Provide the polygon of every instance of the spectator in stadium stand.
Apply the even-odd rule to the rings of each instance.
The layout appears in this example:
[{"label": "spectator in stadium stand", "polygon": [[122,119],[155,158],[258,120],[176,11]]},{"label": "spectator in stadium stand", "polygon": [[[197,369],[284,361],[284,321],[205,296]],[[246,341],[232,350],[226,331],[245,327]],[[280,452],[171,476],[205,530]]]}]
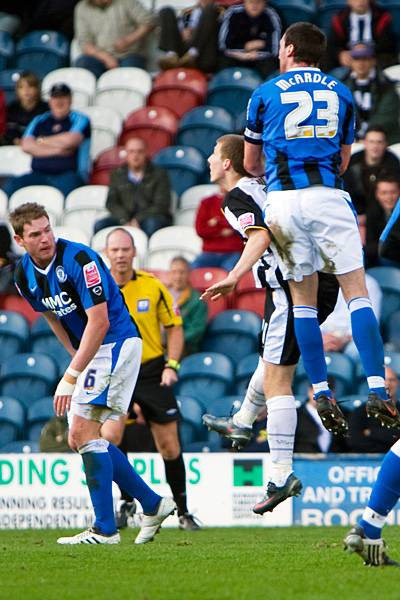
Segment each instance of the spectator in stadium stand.
[{"label": "spectator in stadium stand", "polygon": [[[308,390],[307,402],[301,405],[297,412],[297,425],[295,437],[294,452],[309,453],[347,452],[346,438],[343,436],[336,436],[326,430],[318,414],[314,398],[312,385]],[[328,382],[333,392],[335,383],[332,377],[328,377]]]},{"label": "spectator in stadium stand", "polygon": [[328,37],[328,68],[332,69],[339,66],[351,67],[351,61],[350,50],[351,46],[357,43],[375,43],[377,62],[381,69],[397,63],[396,46],[396,38],[392,28],[392,18],[389,12],[371,0],[347,0],[347,7],[339,11],[332,19],[330,31]]},{"label": "spectator in stadium stand", "polygon": [[88,160],[91,133],[90,122],[87,116],[77,111],[71,110],[72,96],[71,90],[66,84],[58,83],[51,86],[49,102],[50,111],[36,117],[30,122],[23,135],[21,142],[21,146],[24,151],[32,156],[31,173],[7,179],[3,187],[4,191],[10,196],[20,188],[31,185],[50,185],[60,190],[65,196],[77,187],[84,185],[85,181],[78,172],[79,164],[82,159],[82,153]]},{"label": "spectator in stadium stand", "polygon": [[16,92],[16,99],[7,105],[6,116],[6,127],[4,135],[1,142],[6,145],[10,145],[14,144],[19,145],[26,128],[33,118],[49,110],[48,103],[41,99],[40,82],[36,75],[30,72],[24,72],[17,81],[15,88]]},{"label": "spectator in stadium stand", "polygon": [[167,171],[149,161],[145,142],[138,138],[131,138],[125,143],[126,159],[126,164],[112,171],[106,204],[111,216],[98,220],[94,226],[95,233],[105,227],[117,225],[128,225],[141,228],[149,237],[160,228],[168,226],[172,224],[171,209],[171,189]]},{"label": "spectator in stadium stand", "polygon": [[356,108],[356,140],[364,139],[368,127],[379,125],[385,128],[389,145],[400,141],[399,119],[400,115],[400,103],[395,84],[377,67],[375,53],[374,44],[358,43],[352,47],[350,54],[351,58],[350,66],[352,71],[343,79],[343,83],[352,91]]},{"label": "spectator in stadium stand", "polygon": [[281,21],[276,10],[267,5],[267,0],[245,0],[244,4],[232,6],[225,12],[219,32],[219,50],[221,55],[220,60],[221,68],[236,66],[248,67],[258,70],[262,77],[266,77],[278,68],[278,56],[281,33]]},{"label": "spectator in stadium stand", "polygon": [[224,194],[220,193],[204,198],[201,202],[197,211],[195,222],[195,226],[197,233],[203,240],[202,253],[195,258],[191,265],[192,269],[203,267],[219,267],[228,271],[232,269],[238,260],[243,249],[243,242],[239,236],[228,223],[221,209]]},{"label": "spectator in stadium stand", "polygon": [[16,295],[16,289],[14,283],[14,274],[17,257],[12,250],[12,240],[9,228],[5,222],[0,222],[0,295]]},{"label": "spectator in stadium stand", "polygon": [[367,267],[371,267],[384,264],[378,256],[379,244],[379,239],[385,227],[391,216],[400,195],[400,180],[398,176],[390,175],[387,176],[383,175],[376,181],[375,197],[376,201],[367,212],[366,217],[366,236],[365,255]]},{"label": "spectator in stadium stand", "polygon": [[207,326],[207,306],[205,302],[200,301],[200,296],[199,292],[193,289],[190,282],[191,269],[188,261],[182,256],[176,256],[171,260],[169,273],[170,279],[170,284],[168,288],[178,307],[183,321],[184,343],[184,349],[183,353],[185,356],[199,351],[201,342]]},{"label": "spectator in stadium stand", "polygon": [[[395,432],[381,426],[379,422],[375,419],[368,417],[365,409],[365,405],[363,403],[350,414],[349,421],[349,429],[348,446],[350,452],[381,453],[386,453],[396,440],[397,436]],[[385,385],[390,394],[391,399],[399,406],[397,394],[399,382],[398,376],[392,368],[386,366],[385,373]]]},{"label": "spectator in stadium stand", "polygon": [[75,66],[90,70],[97,78],[106,71],[118,67],[134,67],[145,68],[144,40],[154,28],[153,15],[137,0],[80,0],[75,9],[75,36],[83,54],[76,60]]},{"label": "spectator in stadium stand", "polygon": [[195,7],[184,9],[178,17],[173,7],[163,7],[159,12],[160,35],[159,48],[167,53],[160,60],[160,69],[166,69],[180,67],[193,67],[207,73],[215,71],[217,67],[218,45],[219,11],[212,0],[199,0]]},{"label": "spectator in stadium stand", "polygon": [[[350,314],[341,291],[339,291],[338,299],[334,310],[327,318],[321,326],[324,348],[325,352],[339,352],[346,351],[354,360],[358,360],[358,353],[352,338]],[[369,296],[375,316],[379,322],[381,313],[382,293],[379,285],[375,279],[367,273],[366,276],[366,284]]]},{"label": "spectator in stadium stand", "polygon": [[354,206],[357,212],[360,226],[365,227],[367,209],[371,206],[375,204],[375,188],[376,180],[383,174],[400,174],[400,162],[395,154],[391,152],[388,148],[386,133],[382,126],[370,126],[366,132],[364,140],[364,149],[351,155],[349,166],[343,177],[345,189],[349,192]]}]

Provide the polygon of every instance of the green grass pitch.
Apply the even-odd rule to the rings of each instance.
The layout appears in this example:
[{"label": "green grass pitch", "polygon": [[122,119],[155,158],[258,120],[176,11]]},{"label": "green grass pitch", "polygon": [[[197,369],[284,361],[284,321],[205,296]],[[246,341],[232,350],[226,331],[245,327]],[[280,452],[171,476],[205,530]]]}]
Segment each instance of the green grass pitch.
[{"label": "green grass pitch", "polygon": [[[261,528],[207,529],[194,533],[163,529],[154,542],[143,546],[133,546],[135,530],[124,530],[120,546],[57,546],[55,542],[58,535],[71,533],[51,530],[0,531],[0,598],[6,600],[204,600],[398,600],[400,596],[399,582],[400,568],[364,568],[360,557],[343,553],[341,540],[347,528]],[[391,547],[390,556],[400,559],[399,534],[397,528],[386,528],[385,537]]]}]

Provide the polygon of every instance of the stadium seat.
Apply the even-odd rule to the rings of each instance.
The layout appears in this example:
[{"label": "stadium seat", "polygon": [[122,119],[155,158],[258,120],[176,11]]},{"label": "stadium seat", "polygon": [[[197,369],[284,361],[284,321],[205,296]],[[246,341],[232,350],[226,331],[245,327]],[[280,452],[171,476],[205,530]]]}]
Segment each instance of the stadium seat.
[{"label": "stadium seat", "polygon": [[4,191],[0,189],[0,219],[4,219],[7,215],[8,209],[8,198]]},{"label": "stadium seat", "polygon": [[[340,399],[342,396],[350,394],[354,391],[353,387],[355,380],[355,366],[350,357],[345,354],[337,352],[325,353],[325,359],[327,367],[328,375],[333,377],[335,381],[335,395]],[[306,372],[304,368],[303,361],[300,359],[295,375],[294,390],[296,396],[306,397],[310,383]]]},{"label": "stadium seat", "polygon": [[233,379],[234,372],[232,362],[225,356],[221,354],[211,352],[209,353],[198,353],[187,357],[182,360],[178,383],[176,384],[175,389],[176,393],[180,396],[185,396],[194,398],[199,401],[205,411],[212,401],[225,395],[229,392]]},{"label": "stadium seat", "polygon": [[0,439],[2,445],[15,441],[22,434],[25,422],[25,413],[24,408],[19,401],[11,397],[4,396],[0,396]]},{"label": "stadium seat", "polygon": [[379,4],[392,15],[392,27],[397,37],[397,40],[399,40],[400,32],[400,4],[399,0],[380,0]]},{"label": "stadium seat", "polygon": [[187,189],[183,193],[180,198],[178,207],[180,210],[191,209],[197,209],[202,199],[215,194],[219,194],[219,186],[215,184],[200,184]]},{"label": "stadium seat", "polygon": [[57,381],[58,371],[55,361],[51,359],[48,355],[40,353],[26,353],[24,354],[17,354],[8,358],[2,362],[0,373],[0,393],[3,395],[12,396],[21,402],[24,406],[28,406],[35,400],[51,394]]},{"label": "stadium seat", "polygon": [[[205,289],[222,280],[229,274],[223,269],[211,267],[209,268],[205,267],[194,269],[191,273],[191,283],[194,288],[202,294],[205,290]],[[230,297],[228,296],[223,296],[215,301],[206,300],[208,309],[208,319],[210,320],[220,313],[228,309]]]},{"label": "stadium seat", "polygon": [[27,202],[36,202],[44,206],[49,215],[52,225],[60,224],[64,208],[64,196],[59,190],[51,186],[41,185],[34,185],[21,188],[12,194],[9,199],[9,210],[11,211]]},{"label": "stadium seat", "polygon": [[6,295],[2,300],[1,305],[3,310],[16,312],[25,317],[30,325],[39,317],[39,313],[36,312],[25,299],[18,295]]},{"label": "stadium seat", "polygon": [[257,72],[245,67],[231,67],[222,70],[215,75],[211,80],[208,87],[207,104],[213,106],[221,107],[228,111],[235,119],[246,110],[247,103],[250,98],[252,93],[262,82],[262,78]]},{"label": "stadium seat", "polygon": [[45,100],[48,100],[50,88],[55,84],[60,83],[68,84],[72,91],[72,108],[76,110],[80,110],[90,105],[94,97],[96,86],[96,78],[89,70],[76,67],[70,67],[53,70],[45,76],[42,82],[42,95]]},{"label": "stadium seat", "polygon": [[148,270],[157,269],[169,269],[170,260],[175,256],[179,255],[183,255],[188,261],[192,261],[201,251],[201,241],[194,228],[179,226],[165,227],[157,231],[150,237],[148,249],[147,266]]},{"label": "stadium seat", "polygon": [[329,34],[331,23],[332,17],[344,8],[346,8],[346,0],[320,0],[317,13],[317,23],[320,28],[327,34]]},{"label": "stadium seat", "polygon": [[247,311],[231,310],[227,310],[214,317],[208,326],[202,345],[202,350],[215,352],[225,354],[236,364],[244,357],[257,351],[258,347],[258,342],[261,325],[261,319],[255,313]]},{"label": "stadium seat", "polygon": [[205,75],[201,72],[195,69],[185,69],[177,68],[162,72],[155,78],[152,89],[147,100],[147,106],[168,107],[179,119],[188,111],[204,103],[207,91],[207,80]]},{"label": "stadium seat", "polygon": [[110,175],[111,170],[123,165],[126,161],[126,153],[123,147],[117,146],[103,151],[97,157],[94,163],[91,176],[90,183],[94,185],[109,185]]},{"label": "stadium seat", "polygon": [[375,278],[379,285],[383,293],[381,319],[381,324],[386,332],[386,324],[390,316],[395,312],[400,309],[400,270],[395,267],[375,267],[368,270],[368,274]]},{"label": "stadium seat", "polygon": [[78,209],[84,209],[88,208],[95,209],[105,209],[108,191],[108,187],[103,185],[88,185],[77,188],[68,194],[68,195],[65,199],[65,210]]},{"label": "stadium seat", "polygon": [[182,434],[181,425],[184,424],[189,424],[192,431],[191,439],[186,441],[186,443],[192,442],[203,439],[206,439],[206,432],[202,423],[202,416],[204,413],[204,408],[196,399],[188,397],[178,396],[177,401],[181,417],[180,427],[180,431]]},{"label": "stadium seat", "polygon": [[76,227],[82,229],[90,238],[93,234],[96,221],[105,217],[109,216],[109,210],[89,207],[79,207],[77,208],[72,208],[64,211],[63,220],[63,226],[72,228]]},{"label": "stadium seat", "polygon": [[31,172],[31,156],[23,151],[19,146],[0,146],[0,177],[17,176]]},{"label": "stadium seat", "polygon": [[105,151],[110,149],[115,146],[122,127],[122,117],[116,110],[111,107],[101,106],[87,106],[82,111],[89,117],[91,124],[91,134],[90,157],[94,160]]},{"label": "stadium seat", "polygon": [[18,313],[4,310],[0,310],[0,363],[8,357],[21,352],[25,349],[29,335],[29,325],[25,317]]},{"label": "stadium seat", "polygon": [[400,143],[396,143],[389,146],[388,149],[395,154],[398,159],[400,160]]},{"label": "stadium seat", "polygon": [[234,308],[242,310],[249,310],[257,313],[262,319],[264,316],[264,312],[266,296],[265,288],[256,288],[253,273],[249,271],[240,281],[237,286],[234,295],[233,304]]},{"label": "stadium seat", "polygon": [[13,39],[11,35],[6,31],[0,31],[0,70],[6,69],[10,67],[14,56],[15,47]]},{"label": "stadium seat", "polygon": [[277,4],[285,26],[287,27],[294,23],[301,21],[304,22],[314,22],[317,14],[316,1],[314,0],[279,0]]},{"label": "stadium seat", "polygon": [[219,438],[218,440],[214,441],[201,441],[193,442],[186,444],[184,449],[186,453],[191,453],[216,452],[221,450],[221,442]]},{"label": "stadium seat", "polygon": [[204,105],[200,107],[195,108],[185,114],[180,121],[177,136],[177,144],[182,145],[191,146],[198,149],[206,159],[212,153],[217,139],[221,136],[230,133],[234,130],[234,121],[232,116],[223,108]]},{"label": "stadium seat", "polygon": [[[134,264],[135,268],[143,267],[146,263],[148,247],[148,238],[144,231],[136,227],[126,226],[121,226],[131,234],[134,240],[137,252],[137,261],[135,258]],[[93,237],[91,241],[91,246],[93,250],[100,253],[104,251],[108,234],[117,227],[107,227],[97,232]]]},{"label": "stadium seat", "polygon": [[70,355],[54,334],[44,317],[39,317],[31,327],[31,335],[30,339],[31,343],[31,351],[35,353],[40,353],[49,355],[56,364],[58,368],[59,375],[62,376],[64,372],[63,368],[67,360],[71,360]]},{"label": "stadium seat", "polygon": [[123,119],[131,112],[140,108],[145,104],[146,98],[151,88],[151,76],[145,70],[134,67],[122,67],[109,70],[102,74],[98,80],[95,99],[95,105],[108,107],[118,111]]},{"label": "stadium seat", "polygon": [[27,431],[27,438],[32,441],[39,442],[40,435],[43,427],[54,415],[53,400],[52,395],[35,401],[32,405],[29,406],[27,413],[26,427]]},{"label": "stadium seat", "polygon": [[350,394],[352,395],[342,396],[339,400],[341,409],[347,412],[350,412],[354,410],[364,404],[366,400],[366,396],[363,396],[359,394]]},{"label": "stadium seat", "polygon": [[259,353],[253,353],[241,359],[237,365],[236,369],[235,386],[235,392],[242,397],[244,397],[250,380],[258,365],[260,358]]},{"label": "stadium seat", "polygon": [[24,453],[22,454],[39,453],[39,443],[28,440],[19,440],[21,441],[16,441],[6,444],[0,448],[0,453]]},{"label": "stadium seat", "polygon": [[24,70],[18,69],[9,69],[1,70],[0,68],[0,89],[2,89],[5,94],[6,101],[7,105],[16,99],[15,88],[17,82]]},{"label": "stadium seat", "polygon": [[400,350],[400,310],[391,314],[387,322],[386,327],[386,341],[392,344],[397,351]]},{"label": "stadium seat", "polygon": [[206,162],[202,154],[195,148],[184,146],[173,146],[163,149],[154,156],[154,163],[161,167],[165,168],[168,172],[173,190],[180,196],[189,188],[201,183],[206,170]]},{"label": "stadium seat", "polygon": [[216,399],[209,403],[207,410],[208,413],[213,415],[219,417],[227,416],[235,414],[240,408],[242,403],[243,397],[236,395],[228,395]]},{"label": "stadium seat", "polygon": [[175,114],[167,108],[161,107],[150,107],[146,106],[131,113],[127,116],[123,125],[123,129],[118,142],[120,145],[124,145],[129,138],[137,137],[145,141],[148,154],[151,158],[162,149],[172,144],[178,128],[178,120]]},{"label": "stadium seat", "polygon": [[365,147],[363,142],[354,142],[351,146],[351,155],[352,155],[360,151],[364,150]]},{"label": "stadium seat", "polygon": [[17,44],[15,52],[15,64],[16,68],[28,71],[32,71],[41,79],[50,72],[68,65],[69,55],[69,43],[67,38],[59,32],[47,30],[38,30],[26,34]]},{"label": "stadium seat", "polygon": [[77,227],[65,226],[57,226],[52,228],[56,238],[62,238],[70,241],[87,245],[90,245],[90,236],[83,230]]},{"label": "stadium seat", "polygon": [[400,352],[385,352],[384,362],[385,366],[390,367],[395,371],[399,378],[400,378]]}]

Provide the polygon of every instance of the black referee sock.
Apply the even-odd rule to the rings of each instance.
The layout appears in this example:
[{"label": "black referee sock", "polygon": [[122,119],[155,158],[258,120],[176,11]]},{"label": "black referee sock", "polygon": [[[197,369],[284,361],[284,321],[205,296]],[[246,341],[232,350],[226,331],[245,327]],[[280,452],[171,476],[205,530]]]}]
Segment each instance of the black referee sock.
[{"label": "black referee sock", "polygon": [[186,473],[185,466],[182,454],[180,454],[176,459],[170,460],[164,459],[165,471],[167,481],[172,491],[173,497],[176,503],[178,510],[178,517],[188,512],[186,496]]}]

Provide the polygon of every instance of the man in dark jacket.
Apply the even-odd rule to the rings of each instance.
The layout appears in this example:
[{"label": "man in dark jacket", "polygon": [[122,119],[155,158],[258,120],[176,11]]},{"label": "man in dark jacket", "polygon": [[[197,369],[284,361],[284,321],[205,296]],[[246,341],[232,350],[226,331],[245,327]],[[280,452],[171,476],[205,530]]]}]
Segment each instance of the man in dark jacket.
[{"label": "man in dark jacket", "polygon": [[171,190],[167,172],[163,169],[153,164],[147,157],[147,150],[144,141],[138,138],[130,138],[125,144],[126,156],[126,164],[112,171],[106,206],[112,217],[107,217],[97,222],[95,228],[95,232],[107,226],[120,225],[129,225],[139,227],[149,236],[162,227],[170,225],[172,220],[170,212],[171,198]]},{"label": "man in dark jacket", "polygon": [[356,109],[356,139],[363,139],[369,126],[380,125],[386,129],[389,145],[400,141],[399,119],[400,111],[400,104],[395,85],[377,66],[374,45],[360,43],[353,46],[350,53],[351,57],[351,72],[343,81],[353,93]]},{"label": "man in dark jacket", "polygon": [[328,55],[329,68],[340,66],[350,67],[350,46],[358,42],[365,43],[375,43],[378,63],[381,68],[397,63],[396,48],[396,39],[392,27],[392,18],[389,12],[376,5],[373,0],[347,0],[348,6],[333,16],[328,41]]}]

